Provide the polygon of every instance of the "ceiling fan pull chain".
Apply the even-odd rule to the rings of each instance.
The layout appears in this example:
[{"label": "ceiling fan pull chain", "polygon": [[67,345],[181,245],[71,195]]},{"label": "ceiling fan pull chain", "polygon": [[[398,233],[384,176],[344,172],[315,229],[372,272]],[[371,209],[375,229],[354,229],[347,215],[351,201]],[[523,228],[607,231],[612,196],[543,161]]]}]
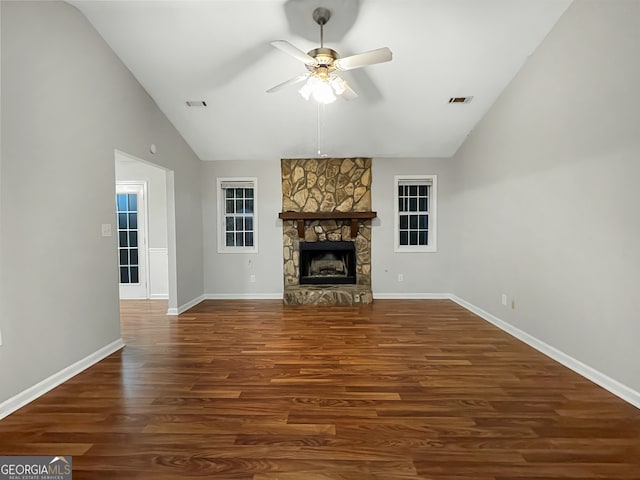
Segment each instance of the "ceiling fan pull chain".
[{"label": "ceiling fan pull chain", "polygon": [[321,133],[322,135],[321,129],[322,131],[321,124],[321,108],[325,105],[321,105],[319,102],[317,105],[317,154],[319,158],[321,155]]}]

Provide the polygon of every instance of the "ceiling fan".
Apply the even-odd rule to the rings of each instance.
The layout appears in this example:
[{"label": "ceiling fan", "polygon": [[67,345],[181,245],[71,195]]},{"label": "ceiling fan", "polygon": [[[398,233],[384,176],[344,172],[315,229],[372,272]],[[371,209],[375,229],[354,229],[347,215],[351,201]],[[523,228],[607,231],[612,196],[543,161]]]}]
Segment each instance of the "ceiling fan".
[{"label": "ceiling fan", "polygon": [[324,26],[330,19],[331,13],[328,9],[320,7],[315,9],[313,13],[313,19],[320,27],[320,48],[313,49],[306,53],[284,40],[278,40],[271,42],[272,45],[304,63],[309,72],[290,79],[269,89],[266,93],[273,93],[293,85],[307,81],[298,92],[307,100],[312,97],[319,103],[327,104],[336,100],[336,96],[341,96],[346,99],[356,98],[357,94],[352,90],[344,79],[338,76],[336,72],[349,70],[392,60],[392,51],[386,47],[342,58],[335,50],[324,47]]}]

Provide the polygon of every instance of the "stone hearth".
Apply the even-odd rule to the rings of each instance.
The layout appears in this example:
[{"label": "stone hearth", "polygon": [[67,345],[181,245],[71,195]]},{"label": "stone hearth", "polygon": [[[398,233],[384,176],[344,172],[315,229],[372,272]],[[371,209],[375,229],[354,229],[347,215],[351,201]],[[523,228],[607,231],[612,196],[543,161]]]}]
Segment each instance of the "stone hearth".
[{"label": "stone hearth", "polygon": [[[283,212],[303,212],[307,214],[318,213],[326,218],[310,219],[283,220],[284,303],[289,304],[329,304],[346,305],[372,302],[371,283],[371,220],[367,218],[349,218],[349,212],[371,212],[371,158],[313,158],[309,159],[281,159],[282,172]],[[299,275],[300,241],[312,242],[351,241],[355,246],[356,268],[356,285],[300,285]],[[299,232],[297,222],[304,222],[303,227]],[[330,218],[333,211],[339,218]]]}]

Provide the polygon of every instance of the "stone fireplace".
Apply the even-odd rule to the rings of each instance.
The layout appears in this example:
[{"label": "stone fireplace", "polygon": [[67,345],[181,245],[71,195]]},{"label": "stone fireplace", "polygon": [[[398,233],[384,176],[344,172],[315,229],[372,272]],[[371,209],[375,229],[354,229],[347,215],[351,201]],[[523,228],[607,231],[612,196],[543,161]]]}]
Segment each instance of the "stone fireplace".
[{"label": "stone fireplace", "polygon": [[372,302],[371,281],[371,221],[376,215],[371,209],[371,158],[312,158],[308,159],[282,159],[282,211],[279,216],[283,222],[284,302],[288,304],[328,304],[347,305]]}]

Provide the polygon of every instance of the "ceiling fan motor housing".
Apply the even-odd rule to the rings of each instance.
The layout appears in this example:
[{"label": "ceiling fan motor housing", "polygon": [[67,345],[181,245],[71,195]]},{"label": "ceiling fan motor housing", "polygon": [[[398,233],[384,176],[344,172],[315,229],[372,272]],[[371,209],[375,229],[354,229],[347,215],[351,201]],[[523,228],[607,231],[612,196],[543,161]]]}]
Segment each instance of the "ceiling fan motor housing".
[{"label": "ceiling fan motor housing", "polygon": [[[333,65],[334,61],[341,57],[339,55],[335,50],[328,48],[315,48],[306,53],[317,61],[318,66],[322,66],[328,68],[333,69]],[[311,65],[307,65],[307,70],[314,71],[317,67],[317,66]]]}]

